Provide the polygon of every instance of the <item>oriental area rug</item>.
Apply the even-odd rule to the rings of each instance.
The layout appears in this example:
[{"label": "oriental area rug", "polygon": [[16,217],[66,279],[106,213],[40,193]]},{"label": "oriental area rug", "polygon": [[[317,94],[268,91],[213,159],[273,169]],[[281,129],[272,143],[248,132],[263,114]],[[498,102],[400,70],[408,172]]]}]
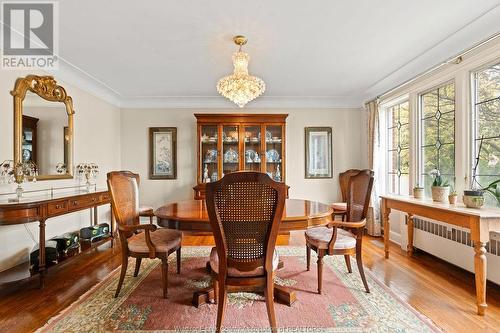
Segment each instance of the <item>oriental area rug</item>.
[{"label": "oriental area rug", "polygon": [[[193,291],[209,286],[211,280],[205,266],[211,247],[182,247],[182,271],[179,276],[175,271],[175,255],[170,256],[169,275],[169,299],[162,299],[160,260],[143,259],[139,277],[132,277],[136,260],[132,259],[119,298],[113,298],[119,275],[119,269],[112,274],[39,330],[41,332],[214,332],[217,310],[217,305],[205,304],[197,308],[191,305]],[[343,256],[329,256],[324,258],[323,295],[317,294],[317,280],[315,258],[313,257],[310,271],[306,271],[305,248],[297,247],[277,247],[285,267],[277,272],[276,283],[290,287],[297,292],[297,301],[290,307],[275,301],[277,322],[280,332],[440,332],[433,323],[401,300],[383,284],[379,282],[365,269],[371,293],[366,294],[354,261],[352,273],[348,273]],[[233,293],[229,295],[223,326],[224,332],[269,332],[269,324],[263,295],[250,293]]]}]

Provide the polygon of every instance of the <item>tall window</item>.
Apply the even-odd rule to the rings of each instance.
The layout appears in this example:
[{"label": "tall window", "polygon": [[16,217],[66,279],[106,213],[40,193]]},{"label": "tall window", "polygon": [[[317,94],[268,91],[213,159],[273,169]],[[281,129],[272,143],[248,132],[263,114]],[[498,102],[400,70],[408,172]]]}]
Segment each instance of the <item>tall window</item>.
[{"label": "tall window", "polygon": [[409,102],[406,101],[388,108],[387,111],[387,136],[388,158],[387,168],[388,172],[388,192],[396,194],[409,194],[409,149],[410,140],[409,119]]},{"label": "tall window", "polygon": [[418,185],[425,187],[426,195],[430,196],[433,178],[429,174],[431,170],[438,169],[443,177],[448,181],[451,186],[454,186],[455,168],[455,88],[454,83],[450,83],[420,95],[420,170],[422,183]]},{"label": "tall window", "polygon": [[[473,116],[473,137],[475,145],[473,160],[474,164],[482,140],[482,146],[476,175],[477,187],[482,187],[486,186],[500,177],[500,76],[500,63],[495,65],[474,74],[474,92],[475,92]],[[496,203],[492,197],[485,195],[488,204],[495,205]]]}]

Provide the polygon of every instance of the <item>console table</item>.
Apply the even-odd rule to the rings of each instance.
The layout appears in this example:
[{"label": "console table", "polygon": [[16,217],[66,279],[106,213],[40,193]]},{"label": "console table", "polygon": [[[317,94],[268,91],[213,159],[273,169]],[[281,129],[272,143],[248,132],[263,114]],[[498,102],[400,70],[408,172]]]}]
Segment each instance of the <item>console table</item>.
[{"label": "console table", "polygon": [[[5,225],[13,225],[34,222],[39,222],[39,269],[40,287],[43,288],[44,284],[44,274],[46,269],[45,256],[45,227],[47,219],[87,209],[93,209],[93,225],[97,224],[97,206],[110,204],[110,196],[108,190],[93,190],[87,191],[75,190],[77,191],[66,192],[58,194],[49,194],[45,195],[21,197],[20,200],[13,201],[5,199],[0,201],[0,226]],[[108,241],[112,241],[113,237],[111,236],[98,243],[101,244]],[[113,222],[110,225],[110,235],[113,235]],[[114,217],[110,216],[112,222]]]},{"label": "console table", "polygon": [[416,199],[412,197],[391,195],[381,195],[384,232],[385,257],[389,259],[389,232],[390,228],[389,219],[389,215],[392,209],[404,212],[408,214],[408,243],[407,250],[410,257],[413,253],[413,234],[414,224],[413,217],[415,215],[436,220],[461,227],[470,229],[475,254],[474,257],[474,266],[476,287],[477,313],[484,316],[487,305],[486,300],[486,275],[487,269],[486,250],[485,246],[489,239],[489,235],[490,231],[500,232],[500,210],[493,208],[483,208],[479,209],[467,208],[462,204],[451,205],[446,203],[440,203],[434,202],[430,199]]}]

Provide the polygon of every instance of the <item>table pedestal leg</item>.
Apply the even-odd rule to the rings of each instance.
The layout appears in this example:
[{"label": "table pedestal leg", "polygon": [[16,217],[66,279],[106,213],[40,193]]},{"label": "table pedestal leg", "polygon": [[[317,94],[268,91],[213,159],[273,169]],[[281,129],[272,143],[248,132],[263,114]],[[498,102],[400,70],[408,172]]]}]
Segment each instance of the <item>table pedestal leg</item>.
[{"label": "table pedestal leg", "polygon": [[383,220],[384,236],[384,246],[385,258],[388,259],[389,257],[389,245],[390,227],[389,216],[391,209],[386,207],[386,203],[385,199],[382,199],[382,210]]},{"label": "table pedestal leg", "polygon": [[412,256],[414,251],[413,241],[414,235],[414,218],[412,214],[408,214],[407,229],[408,233],[408,237],[407,252],[409,256]]}]

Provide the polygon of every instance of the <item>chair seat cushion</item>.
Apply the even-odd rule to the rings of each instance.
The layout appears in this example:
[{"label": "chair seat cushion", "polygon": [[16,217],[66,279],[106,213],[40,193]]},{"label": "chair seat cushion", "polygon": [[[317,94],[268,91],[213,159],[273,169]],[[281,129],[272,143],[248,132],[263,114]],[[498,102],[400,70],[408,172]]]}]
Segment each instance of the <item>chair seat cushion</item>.
[{"label": "chair seat cushion", "polygon": [[[321,227],[317,227],[306,230],[305,235],[307,242],[312,245],[319,249],[328,249],[328,244],[332,237],[333,232],[333,228]],[[337,236],[336,240],[334,244],[334,249],[348,249],[356,247],[356,239],[355,235],[348,231],[343,229],[337,228]]]},{"label": "chair seat cushion", "polygon": [[331,205],[335,213],[341,213],[347,211],[347,203],[343,202],[338,202],[340,203],[334,203]]},{"label": "chair seat cushion", "polygon": [[[150,233],[151,240],[155,247],[155,252],[167,252],[180,246],[181,244],[182,234],[180,231],[160,228],[155,231]],[[128,239],[128,247],[130,251],[138,253],[148,253],[149,249],[147,246],[145,238],[145,232],[141,232],[141,233],[134,235]]]},{"label": "chair seat cushion", "polygon": [[149,206],[141,205],[139,207],[139,215],[142,216],[154,216],[154,212],[153,207]]},{"label": "chair seat cushion", "polygon": [[[228,267],[228,271],[227,273],[229,277],[251,277],[260,276],[264,275],[265,271],[263,266],[260,266],[255,269],[250,271],[241,271],[233,267]],[[219,265],[219,260],[217,251],[216,247],[213,247],[210,254],[210,266],[213,272],[218,273]],[[273,271],[278,268],[279,261],[279,257],[276,250],[273,256]]]}]

